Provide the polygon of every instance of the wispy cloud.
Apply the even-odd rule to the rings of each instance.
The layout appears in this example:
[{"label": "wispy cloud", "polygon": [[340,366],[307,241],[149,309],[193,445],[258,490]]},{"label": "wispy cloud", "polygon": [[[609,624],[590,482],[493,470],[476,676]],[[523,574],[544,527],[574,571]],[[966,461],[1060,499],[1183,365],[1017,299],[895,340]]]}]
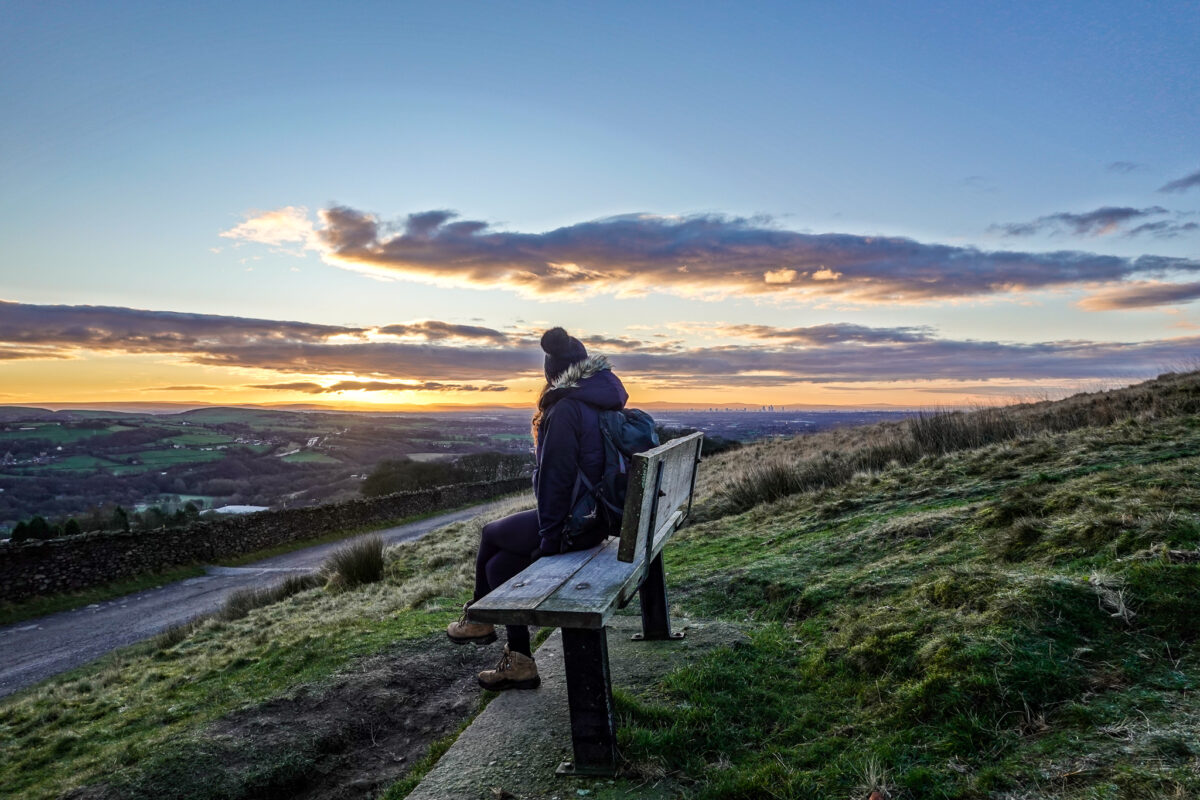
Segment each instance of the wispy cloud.
[{"label": "wispy cloud", "polygon": [[253,212],[247,219],[230,229],[221,233],[222,237],[236,240],[251,241],[277,247],[287,245],[311,245],[314,234],[313,227],[307,207],[287,206],[282,208],[269,211]]},{"label": "wispy cloud", "polygon": [[141,391],[202,391],[219,390],[221,387],[199,384],[190,384],[188,385],[175,385],[151,387],[144,387]]},{"label": "wispy cloud", "polygon": [[[992,230],[998,231],[1007,236],[1029,236],[1042,233],[1066,233],[1079,236],[1105,236],[1120,232],[1130,222],[1170,213],[1160,205],[1141,209],[1129,207],[1103,207],[1084,213],[1061,212],[1039,217],[1029,222],[991,225]],[[1128,231],[1129,235],[1150,230],[1146,224],[1133,231]],[[1153,223],[1158,226],[1167,223]]]},{"label": "wispy cloud", "polygon": [[[708,215],[673,217],[636,214],[584,222],[541,233],[502,232],[481,221],[459,220],[453,212],[440,210],[411,214],[395,226],[360,210],[339,206],[320,211],[321,226],[311,223],[312,236],[305,239],[330,263],[411,280],[480,288],[505,288],[530,297],[586,297],[601,292],[625,297],[659,291],[719,299],[734,290],[744,295],[805,299],[835,298],[860,302],[920,302],[1161,276],[1165,271],[1200,271],[1200,260],[1147,255],[1129,258],[1074,251],[1031,253],[923,243],[906,238],[832,234],[806,234],[780,229],[766,219]],[[225,233],[237,239],[256,241],[254,219]],[[1132,219],[1155,210],[1132,209]]]},{"label": "wispy cloud", "polygon": [[1196,187],[1200,187],[1200,169],[1187,175],[1169,182],[1159,188],[1158,192],[1169,193],[1181,193]]},{"label": "wispy cloud", "polygon": [[[307,376],[301,381],[253,384],[258,388],[321,394],[342,391],[502,391],[504,382],[541,375],[542,355],[534,337],[520,337],[499,345],[443,340],[436,343],[370,340],[376,329],[90,306],[38,306],[0,302],[0,352],[43,353],[45,357],[85,357],[89,351],[166,354],[190,363]],[[947,380],[1132,378],[1155,374],[1163,365],[1183,362],[1200,349],[1200,336],[1134,342],[1058,341],[1029,343],[941,338],[933,329],[918,326],[874,327],[845,323],[797,327],[692,323],[696,330],[705,329],[724,343],[698,347],[669,340],[652,343],[595,334],[596,350],[610,352],[620,374],[651,384],[700,389],[864,382]],[[315,375],[331,375],[331,382],[312,380]]]},{"label": "wispy cloud", "polygon": [[504,343],[510,340],[510,335],[491,328],[447,323],[442,321],[429,320],[408,324],[395,324],[384,326],[378,329],[379,333],[398,336],[418,336],[427,340],[441,340],[452,338],[483,340],[498,343]]},{"label": "wispy cloud", "polygon": [[1187,303],[1200,298],[1200,282],[1182,283],[1156,282],[1140,282],[1094,293],[1086,297],[1078,303],[1081,308],[1092,311],[1121,310]]},{"label": "wispy cloud", "polygon": [[870,344],[927,341],[934,339],[934,330],[927,326],[910,326],[887,328],[871,327],[855,324],[841,323],[792,328],[783,328],[748,324],[715,326],[712,331],[720,335],[765,340],[774,340],[806,345],[827,345],[847,343],[866,343]]},{"label": "wispy cloud", "polygon": [[348,391],[362,391],[375,392],[379,391],[400,392],[420,391],[497,392],[507,391],[508,387],[497,384],[478,386],[466,384],[451,384],[429,381],[414,383],[402,383],[382,381],[352,381],[346,380],[326,385],[314,382],[293,382],[269,384],[252,384],[250,388],[275,390],[296,391],[313,394],[338,393]]},{"label": "wispy cloud", "polygon": [[1145,165],[1136,162],[1126,161],[1115,161],[1107,164],[1107,171],[1115,173],[1126,174],[1145,169]]}]

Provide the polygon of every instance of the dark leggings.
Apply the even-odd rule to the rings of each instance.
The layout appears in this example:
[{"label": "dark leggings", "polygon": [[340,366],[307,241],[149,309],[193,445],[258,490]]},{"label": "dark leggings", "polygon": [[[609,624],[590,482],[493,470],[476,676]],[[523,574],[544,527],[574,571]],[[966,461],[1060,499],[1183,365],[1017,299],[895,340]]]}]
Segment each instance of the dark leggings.
[{"label": "dark leggings", "polygon": [[[476,562],[474,599],[478,600],[495,588],[514,576],[532,563],[531,555],[540,545],[538,515],[535,509],[508,516],[485,525],[483,529]],[[531,656],[529,629],[523,625],[507,625],[507,633],[509,650]]]}]

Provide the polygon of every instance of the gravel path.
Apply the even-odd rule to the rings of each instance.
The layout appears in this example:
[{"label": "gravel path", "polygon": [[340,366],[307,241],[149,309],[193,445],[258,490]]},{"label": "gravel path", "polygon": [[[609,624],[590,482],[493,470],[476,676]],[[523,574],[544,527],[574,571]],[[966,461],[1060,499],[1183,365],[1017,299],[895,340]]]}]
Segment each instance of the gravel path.
[{"label": "gravel path", "polygon": [[[0,698],[71,668],[87,663],[115,649],[141,641],[171,627],[220,608],[228,594],[242,588],[268,586],[290,573],[309,572],[318,568],[332,551],[346,544],[348,540],[341,540],[273,557],[241,567],[208,567],[205,575],[120,597],[106,602],[0,627]],[[436,528],[481,514],[498,503],[489,503],[443,514],[400,526],[361,535],[381,535],[387,545],[416,538]]]}]

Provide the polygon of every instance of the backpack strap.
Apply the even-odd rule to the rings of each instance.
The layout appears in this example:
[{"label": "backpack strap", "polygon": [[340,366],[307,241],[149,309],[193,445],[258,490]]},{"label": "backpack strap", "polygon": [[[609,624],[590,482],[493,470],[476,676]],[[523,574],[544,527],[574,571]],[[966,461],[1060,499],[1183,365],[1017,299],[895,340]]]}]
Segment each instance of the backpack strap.
[{"label": "backpack strap", "polygon": [[[597,486],[587,479],[582,470],[579,470],[576,485],[577,489],[581,481],[582,483],[598,502],[603,503],[611,512],[619,517],[623,514],[623,509],[619,508],[612,503],[599,490]],[[577,495],[573,495],[572,506],[577,498]]]}]

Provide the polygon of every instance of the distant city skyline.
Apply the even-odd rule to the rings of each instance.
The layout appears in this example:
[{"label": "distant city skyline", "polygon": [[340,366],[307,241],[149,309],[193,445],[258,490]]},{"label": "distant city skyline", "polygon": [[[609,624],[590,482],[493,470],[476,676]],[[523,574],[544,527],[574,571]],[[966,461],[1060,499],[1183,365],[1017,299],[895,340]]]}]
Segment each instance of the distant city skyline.
[{"label": "distant city skyline", "polygon": [[539,332],[558,324],[610,358],[637,403],[925,407],[1056,397],[1200,365],[1200,5],[1164,2],[1147,11],[1124,3],[985,4],[522,4],[511,7],[360,3],[158,5],[10,2],[0,25],[0,404],[117,402],[315,403],[380,409],[414,404],[529,404],[542,383]]}]

